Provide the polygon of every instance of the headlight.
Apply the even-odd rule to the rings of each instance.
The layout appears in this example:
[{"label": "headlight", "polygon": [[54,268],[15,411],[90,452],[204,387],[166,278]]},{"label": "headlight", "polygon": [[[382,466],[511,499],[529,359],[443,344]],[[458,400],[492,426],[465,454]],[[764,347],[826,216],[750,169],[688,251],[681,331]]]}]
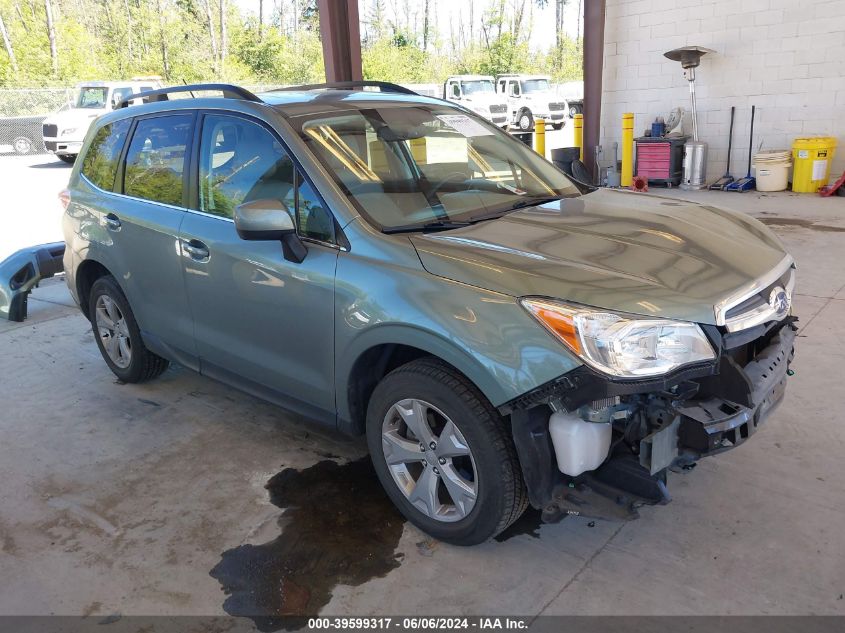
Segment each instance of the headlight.
[{"label": "headlight", "polygon": [[61,130],[61,134],[63,136],[68,135],[76,132],[78,128],[69,128]]},{"label": "headlight", "polygon": [[522,299],[521,303],[541,324],[587,364],[608,375],[631,378],[661,375],[687,364],[716,359],[713,348],[697,324],[685,322],[615,313],[598,309],[571,305],[546,300]]}]

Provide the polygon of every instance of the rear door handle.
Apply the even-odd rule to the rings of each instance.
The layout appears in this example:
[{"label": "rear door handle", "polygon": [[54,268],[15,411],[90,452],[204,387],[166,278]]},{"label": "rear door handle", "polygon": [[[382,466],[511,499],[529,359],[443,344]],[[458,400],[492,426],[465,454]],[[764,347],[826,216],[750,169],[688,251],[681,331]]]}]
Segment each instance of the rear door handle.
[{"label": "rear door handle", "polygon": [[209,248],[202,242],[195,239],[189,240],[182,240],[182,250],[186,253],[195,261],[207,261],[210,257]]},{"label": "rear door handle", "polygon": [[112,213],[108,213],[104,218],[106,228],[113,231],[118,231],[121,227],[121,221],[116,215]]}]

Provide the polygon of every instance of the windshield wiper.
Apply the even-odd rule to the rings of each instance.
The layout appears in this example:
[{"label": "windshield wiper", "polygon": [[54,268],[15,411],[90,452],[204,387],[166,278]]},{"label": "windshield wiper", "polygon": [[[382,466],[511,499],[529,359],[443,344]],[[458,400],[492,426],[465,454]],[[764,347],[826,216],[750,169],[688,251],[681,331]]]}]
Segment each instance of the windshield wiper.
[{"label": "windshield wiper", "polygon": [[408,232],[431,231],[449,230],[468,226],[473,222],[463,221],[433,221],[428,223],[407,225],[392,227],[384,227],[381,232],[388,234]]},{"label": "windshield wiper", "polygon": [[562,196],[544,196],[540,197],[534,197],[520,200],[511,204],[503,209],[501,208],[493,212],[487,214],[470,217],[469,222],[474,223],[501,218],[509,213],[519,209],[531,206],[535,206],[550,202],[556,201],[562,199]]}]

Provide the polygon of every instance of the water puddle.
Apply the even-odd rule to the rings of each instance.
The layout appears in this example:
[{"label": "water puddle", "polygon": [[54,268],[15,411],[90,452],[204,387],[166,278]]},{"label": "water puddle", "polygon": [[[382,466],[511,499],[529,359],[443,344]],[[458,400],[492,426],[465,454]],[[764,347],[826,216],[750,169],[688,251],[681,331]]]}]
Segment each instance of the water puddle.
[{"label": "water puddle", "polygon": [[270,479],[266,486],[272,503],[285,511],[279,518],[280,535],[272,541],[259,545],[243,545],[224,552],[220,561],[209,574],[218,581],[227,595],[223,608],[230,615],[250,618],[261,632],[300,628],[305,624],[304,614],[315,614],[330,601],[333,589],[340,584],[356,586],[385,575],[399,566],[402,554],[395,551],[403,531],[404,519],[386,496],[367,457],[343,464],[325,460],[303,470],[285,469]]}]

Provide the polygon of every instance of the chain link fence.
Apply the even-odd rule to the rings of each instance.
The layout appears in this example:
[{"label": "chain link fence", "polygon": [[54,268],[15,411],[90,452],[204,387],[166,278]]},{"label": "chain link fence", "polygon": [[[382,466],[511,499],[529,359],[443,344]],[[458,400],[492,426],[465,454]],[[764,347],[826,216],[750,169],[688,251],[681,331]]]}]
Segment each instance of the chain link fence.
[{"label": "chain link fence", "polygon": [[42,141],[42,122],[50,114],[70,105],[73,95],[73,88],[46,88],[44,89],[10,89],[0,90],[0,154],[25,154],[40,153],[45,152]]},{"label": "chain link fence", "polygon": [[[47,116],[70,106],[74,98],[74,88],[59,88],[19,89],[0,89],[0,155],[45,153],[42,139],[42,123]],[[443,89],[442,84],[406,84],[407,87],[423,95],[441,97]],[[257,93],[284,86],[263,84],[265,85],[244,85],[247,90]],[[554,85],[554,90],[560,94],[564,86]]]}]

